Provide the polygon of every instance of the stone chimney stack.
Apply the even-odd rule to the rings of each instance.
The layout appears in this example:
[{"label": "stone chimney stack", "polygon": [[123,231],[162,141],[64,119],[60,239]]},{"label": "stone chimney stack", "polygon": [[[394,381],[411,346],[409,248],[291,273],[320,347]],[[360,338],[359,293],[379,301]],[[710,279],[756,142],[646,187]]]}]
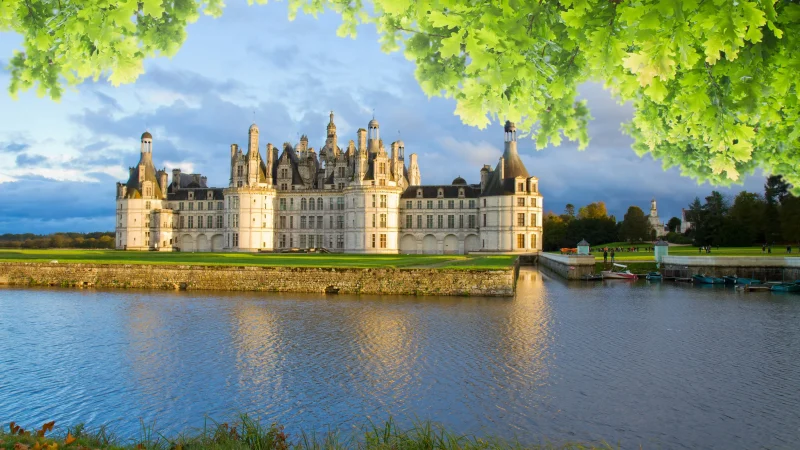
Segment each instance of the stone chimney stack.
[{"label": "stone chimney stack", "polygon": [[162,199],[166,199],[167,195],[168,174],[167,173],[165,169],[161,171],[159,171],[159,184],[162,194]]},{"label": "stone chimney stack", "polygon": [[502,156],[500,159],[499,167],[499,174],[500,180],[503,180],[505,178],[504,169],[504,159]]},{"label": "stone chimney stack", "polygon": [[361,128],[357,131],[358,141],[358,151],[361,152],[366,152],[367,150],[367,146],[366,139],[367,131],[362,128]]}]

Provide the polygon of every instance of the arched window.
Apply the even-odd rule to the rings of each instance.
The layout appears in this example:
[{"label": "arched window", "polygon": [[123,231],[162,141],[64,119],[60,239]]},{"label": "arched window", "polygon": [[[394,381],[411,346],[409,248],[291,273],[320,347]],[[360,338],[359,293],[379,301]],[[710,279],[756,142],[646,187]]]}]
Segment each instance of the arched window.
[{"label": "arched window", "polygon": [[317,203],[317,209],[319,210],[323,210],[324,208],[324,202],[322,198],[318,198]]},{"label": "arched window", "polygon": [[309,198],[308,201],[309,210],[315,210],[315,201],[313,198]]},{"label": "arched window", "polygon": [[307,200],[304,198],[302,198],[301,201],[301,210],[306,210],[307,208]]}]

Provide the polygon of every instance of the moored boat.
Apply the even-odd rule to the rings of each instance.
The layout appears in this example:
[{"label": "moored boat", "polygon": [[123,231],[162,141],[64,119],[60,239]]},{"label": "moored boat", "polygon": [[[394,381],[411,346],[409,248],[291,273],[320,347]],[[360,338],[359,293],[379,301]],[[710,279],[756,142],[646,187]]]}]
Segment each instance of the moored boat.
[{"label": "moored boat", "polygon": [[741,285],[760,284],[761,282],[760,280],[749,278],[744,278],[740,277],[733,275],[735,276],[725,276],[723,277],[725,284]]},{"label": "moored boat", "polygon": [[707,284],[725,284],[725,279],[721,278],[712,277],[704,275],[696,274],[692,276],[694,283]]},{"label": "moored boat", "polygon": [[621,264],[613,263],[614,268],[611,270],[601,271],[602,277],[605,279],[620,279],[635,280],[639,277],[627,270],[627,266]]},{"label": "moored boat", "polygon": [[644,277],[648,280],[653,281],[661,281],[662,279],[662,274],[659,272],[650,272]]},{"label": "moored boat", "polygon": [[783,292],[800,292],[800,283],[781,283],[770,286],[770,291]]}]

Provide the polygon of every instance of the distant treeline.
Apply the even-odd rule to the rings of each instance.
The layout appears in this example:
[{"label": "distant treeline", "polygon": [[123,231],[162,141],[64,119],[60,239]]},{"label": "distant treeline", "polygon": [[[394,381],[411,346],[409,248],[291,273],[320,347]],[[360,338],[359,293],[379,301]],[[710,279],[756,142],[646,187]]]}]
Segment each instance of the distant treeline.
[{"label": "distant treeline", "polygon": [[54,248],[109,249],[113,249],[115,242],[115,234],[112,232],[93,232],[91,233],[57,233],[45,235],[38,235],[30,233],[18,234],[6,234],[0,235],[0,248],[22,248],[31,249]]},{"label": "distant treeline", "polygon": [[[673,216],[667,223],[668,233],[663,238],[669,242],[680,244],[734,246],[800,244],[800,198],[791,194],[792,187],[779,176],[770,176],[766,181],[763,194],[742,191],[733,199],[727,198],[718,191],[714,191],[702,201],[697,197],[686,211],[688,230],[681,234],[681,219]],[[638,206],[631,206],[620,223],[613,215],[608,215],[604,202],[595,202],[576,210],[574,205],[567,204],[563,214],[549,212],[545,215],[543,223],[543,244],[545,252],[565,248],[574,248],[580,240],[585,239],[593,246],[616,242],[642,242],[655,239],[655,233],[643,211]]]}]

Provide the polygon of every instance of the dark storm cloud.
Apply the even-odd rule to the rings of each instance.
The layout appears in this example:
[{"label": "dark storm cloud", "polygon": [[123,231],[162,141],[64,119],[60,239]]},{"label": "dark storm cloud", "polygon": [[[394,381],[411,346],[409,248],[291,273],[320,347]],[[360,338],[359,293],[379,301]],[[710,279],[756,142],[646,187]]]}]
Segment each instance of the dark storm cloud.
[{"label": "dark storm cloud", "polygon": [[42,177],[32,176],[17,181],[2,184],[4,199],[0,216],[0,233],[47,233],[55,231],[104,231],[113,230],[115,205],[109,198],[113,199],[115,194],[114,180],[106,174],[95,174],[102,183],[88,183],[50,180]]}]

